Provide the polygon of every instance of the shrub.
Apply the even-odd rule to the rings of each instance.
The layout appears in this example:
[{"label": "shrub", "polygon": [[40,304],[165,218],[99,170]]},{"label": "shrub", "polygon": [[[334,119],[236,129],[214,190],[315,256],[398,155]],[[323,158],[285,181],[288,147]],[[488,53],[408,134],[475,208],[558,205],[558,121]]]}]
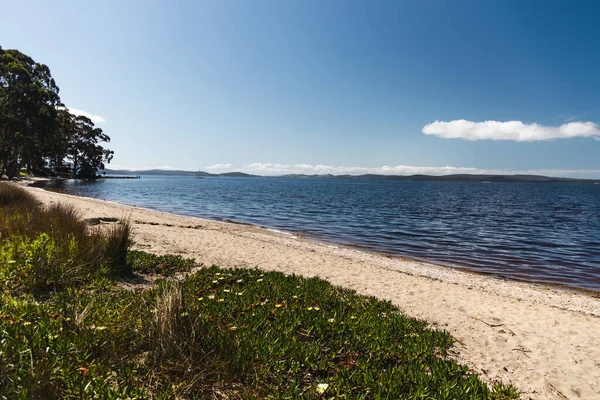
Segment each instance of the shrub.
[{"label": "shrub", "polygon": [[0,182],[0,206],[5,207],[12,206],[16,206],[30,208],[34,208],[38,206],[38,202],[33,195],[32,195],[26,190],[22,188],[15,184],[4,182]]}]

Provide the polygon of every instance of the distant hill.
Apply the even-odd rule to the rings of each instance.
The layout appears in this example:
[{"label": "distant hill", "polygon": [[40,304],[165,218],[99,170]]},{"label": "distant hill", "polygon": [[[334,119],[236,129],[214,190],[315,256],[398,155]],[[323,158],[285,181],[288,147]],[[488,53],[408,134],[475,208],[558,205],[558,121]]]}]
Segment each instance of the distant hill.
[{"label": "distant hill", "polygon": [[[375,174],[353,175],[335,175],[327,174],[323,175],[290,174],[271,178],[291,178],[300,179],[304,178],[319,179],[373,180],[419,181],[451,181],[474,182],[514,182],[547,183],[595,183],[600,184],[600,179],[590,179],[570,178],[552,177],[537,175],[494,175],[472,174],[458,174],[437,176],[420,174],[407,176],[399,175],[381,175]],[[216,177],[238,177],[251,178],[260,176],[239,172],[233,172],[214,174],[202,171],[168,170],[155,169],[147,170],[116,170],[106,169],[105,172],[111,175],[140,175],[185,176]]]},{"label": "distant hill", "polygon": [[224,173],[213,175],[212,176],[231,177],[259,177],[258,175],[254,175],[240,172],[227,172],[229,173]]},{"label": "distant hill", "polygon": [[104,172],[111,175],[158,175],[187,176],[195,176],[199,174],[204,174],[211,175],[201,171],[199,172],[190,171],[178,170],[163,170],[159,169],[141,170],[121,170],[105,169]]},{"label": "distant hill", "polygon": [[121,170],[105,169],[106,174],[113,175],[143,175],[166,176],[189,176],[212,177],[257,177],[257,175],[253,175],[240,172],[231,172],[227,173],[213,174],[203,171],[172,170],[151,169],[149,170]]},{"label": "distant hill", "polygon": [[379,175],[375,174],[353,175],[317,175],[291,174],[282,177],[291,178],[308,178],[331,179],[366,180],[389,180],[412,181],[452,181],[475,182],[518,182],[563,183],[600,183],[600,180],[588,179],[572,178],[550,177],[538,175],[490,175],[464,174],[442,175],[443,176],[421,174],[404,176],[402,175]]}]

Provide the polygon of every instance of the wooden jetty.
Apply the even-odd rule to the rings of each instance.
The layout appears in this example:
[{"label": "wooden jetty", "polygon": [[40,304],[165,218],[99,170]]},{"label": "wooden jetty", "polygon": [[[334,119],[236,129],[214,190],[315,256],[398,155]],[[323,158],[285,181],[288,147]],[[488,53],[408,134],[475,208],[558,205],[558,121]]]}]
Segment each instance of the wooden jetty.
[{"label": "wooden jetty", "polygon": [[141,178],[140,175],[98,175],[97,178],[106,179],[139,179]]}]

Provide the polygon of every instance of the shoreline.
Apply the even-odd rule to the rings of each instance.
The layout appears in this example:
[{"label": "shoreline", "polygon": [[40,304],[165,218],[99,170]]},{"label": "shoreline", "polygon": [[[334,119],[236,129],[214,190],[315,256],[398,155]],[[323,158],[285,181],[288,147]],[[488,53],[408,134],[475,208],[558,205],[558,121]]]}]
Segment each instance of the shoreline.
[{"label": "shoreline", "polygon": [[157,253],[171,253],[191,257],[208,266],[260,268],[323,278],[334,284],[353,289],[360,293],[392,301],[410,316],[426,320],[435,328],[447,330],[457,339],[454,358],[466,364],[486,381],[500,380],[514,385],[522,392],[523,398],[561,398],[559,393],[568,398],[600,398],[600,305],[600,299],[591,295],[511,280],[504,280],[420,261],[394,257],[275,233],[266,228],[185,216],[107,201],[64,194],[27,187],[44,204],[63,203],[73,205],[84,218],[131,218],[136,249]]},{"label": "shoreline", "polygon": [[[265,226],[218,217],[214,218],[181,214],[130,204],[119,203],[112,200],[107,200],[47,190],[43,188],[32,186],[32,182],[48,180],[45,178],[39,178],[31,182],[22,182],[26,187],[42,190],[61,195],[93,201],[97,201],[120,207],[127,207],[137,210],[152,212],[168,216],[195,219],[207,223],[213,223],[258,229],[264,231],[264,233],[288,239],[305,241],[320,246],[326,246],[366,255],[372,257],[380,257],[407,263],[416,263],[431,268],[440,269],[441,274],[450,281],[461,281],[460,277],[452,277],[453,273],[470,275],[487,279],[492,279],[498,283],[503,282],[522,286],[526,289],[532,289],[551,292],[585,296],[600,300],[600,292],[559,283],[533,282],[523,279],[518,279],[511,276],[502,277],[492,272],[477,271],[458,264],[446,264],[432,260],[415,258],[410,256],[391,254],[369,250],[360,245],[349,243],[336,242],[322,237],[318,237],[302,232],[291,232]],[[600,317],[600,308],[596,311],[572,310],[591,314]],[[438,279],[428,274],[421,275],[422,271],[418,271],[420,276]],[[443,273],[448,271],[448,275]]]},{"label": "shoreline", "polygon": [[585,295],[600,298],[600,289],[597,290],[552,280],[544,281],[533,281],[527,277],[521,277],[517,274],[508,273],[504,274],[491,270],[478,270],[478,268],[462,264],[458,262],[423,258],[406,254],[399,254],[355,243],[341,241],[331,237],[318,235],[305,231],[288,231],[281,228],[256,224],[249,222],[235,220],[230,217],[188,215],[133,204],[121,203],[111,200],[98,199],[74,194],[65,193],[59,190],[51,190],[47,188],[34,186],[36,182],[45,182],[55,178],[39,177],[21,181],[20,184],[49,191],[55,193],[87,199],[105,201],[107,203],[159,212],[171,215],[189,218],[196,218],[208,222],[223,223],[262,229],[276,235],[284,237],[308,241],[317,244],[332,245],[377,256],[386,257],[403,261],[427,264],[468,274],[486,277],[502,281],[506,281],[529,285],[535,287]]}]

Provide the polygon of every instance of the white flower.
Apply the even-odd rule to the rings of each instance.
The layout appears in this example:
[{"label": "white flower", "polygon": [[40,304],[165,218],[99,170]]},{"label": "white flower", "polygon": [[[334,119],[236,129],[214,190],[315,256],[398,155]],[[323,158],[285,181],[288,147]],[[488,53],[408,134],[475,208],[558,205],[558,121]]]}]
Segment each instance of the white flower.
[{"label": "white flower", "polygon": [[317,389],[316,389],[318,393],[322,394],[328,389],[329,385],[326,383],[320,383],[317,385]]}]

